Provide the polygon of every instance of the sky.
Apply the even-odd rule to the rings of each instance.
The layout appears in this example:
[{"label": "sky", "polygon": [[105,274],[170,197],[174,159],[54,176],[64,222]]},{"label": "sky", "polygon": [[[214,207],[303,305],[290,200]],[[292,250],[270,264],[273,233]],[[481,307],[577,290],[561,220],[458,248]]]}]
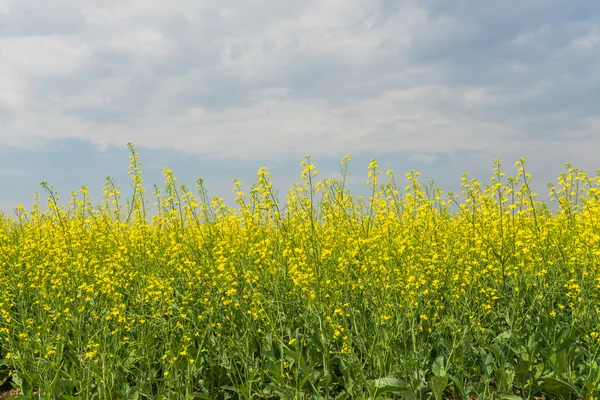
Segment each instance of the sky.
[{"label": "sky", "polygon": [[29,207],[43,179],[65,196],[85,184],[99,194],[108,174],[127,188],[128,141],[139,149],[147,185],[162,184],[162,167],[169,167],[182,183],[193,185],[197,178],[204,177],[211,194],[233,199],[231,178],[238,178],[249,187],[263,164],[270,171],[281,195],[300,177],[300,163],[309,153],[321,176],[336,177],[338,160],[347,153],[352,157],[350,181],[359,193],[364,189],[369,160],[375,158],[383,169],[394,169],[399,176],[413,169],[434,180],[445,190],[459,191],[462,172],[485,181],[491,175],[495,158],[503,159],[508,173],[514,173],[514,161],[526,156],[536,189],[543,195],[567,162],[593,174],[600,166],[600,3],[596,0],[410,0],[54,0],[0,0],[0,209],[10,213],[19,203]]}]

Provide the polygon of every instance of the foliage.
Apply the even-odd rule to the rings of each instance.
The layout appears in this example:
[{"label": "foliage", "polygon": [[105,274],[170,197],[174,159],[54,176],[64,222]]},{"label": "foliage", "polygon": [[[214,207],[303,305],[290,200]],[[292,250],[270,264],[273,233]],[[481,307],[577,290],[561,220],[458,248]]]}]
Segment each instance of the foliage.
[{"label": "foliage", "polygon": [[407,185],[400,184],[391,170],[383,183],[379,166],[372,160],[368,174],[369,198],[355,197],[346,189],[349,156],[341,160],[341,179],[319,179],[309,157],[302,163],[301,182],[290,189],[281,207],[267,171],[260,168],[256,183],[247,191],[234,179],[237,207],[228,207],[220,197],[209,197],[200,179],[194,194],[166,168],[164,188],[154,187],[156,215],[151,218],[137,150],[130,144],[132,197],[124,201],[114,180],[108,177],[101,205],[92,205],[87,186],[72,194],[68,206],[61,206],[58,194],[43,181],[48,197],[48,211],[43,211],[38,199],[32,209],[17,208],[16,217],[0,217],[0,384],[19,389],[21,398],[154,399],[398,398],[417,399],[469,398],[590,398],[600,391],[599,339],[600,251],[600,173],[593,178],[569,165],[556,186],[549,185],[550,197],[559,204],[556,213],[535,197],[524,159],[517,161],[518,175],[506,178],[498,159],[490,182],[486,185],[462,176],[463,198],[419,182],[416,170],[406,174]]}]

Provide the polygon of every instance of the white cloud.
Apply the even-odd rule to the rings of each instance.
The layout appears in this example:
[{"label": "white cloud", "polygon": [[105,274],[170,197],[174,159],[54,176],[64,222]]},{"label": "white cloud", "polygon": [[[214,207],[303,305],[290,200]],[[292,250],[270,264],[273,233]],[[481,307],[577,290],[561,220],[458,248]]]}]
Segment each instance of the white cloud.
[{"label": "white cloud", "polygon": [[596,25],[586,25],[586,32],[580,36],[574,39],[569,47],[575,51],[579,50],[585,52],[598,51],[594,49],[597,49],[600,45],[600,28]]},{"label": "white cloud", "polygon": [[75,38],[62,36],[47,36],[13,37],[0,37],[0,53],[4,67],[24,78],[50,78],[61,75],[65,75],[77,71],[87,59],[89,52],[85,45]]},{"label": "white cloud", "polygon": [[0,0],[0,16],[4,16],[9,14],[10,10],[10,6],[8,0]]},{"label": "white cloud", "polygon": [[12,112],[17,109],[24,107],[25,88],[23,82],[20,82],[19,77],[12,69],[10,69],[5,65],[0,64],[0,113],[3,109],[7,112]]},{"label": "white cloud", "polygon": [[[549,24],[559,18],[564,2],[554,0],[555,14],[537,18],[542,2],[530,1],[515,9],[497,6],[494,14],[473,0],[462,12],[444,9],[442,3],[376,0],[241,0],[232,2],[179,0],[82,1],[63,0],[54,8],[40,0],[0,1],[0,23],[10,27],[12,36],[0,36],[0,140],[13,146],[29,146],[53,139],[74,138],[89,140],[102,147],[134,141],[138,147],[171,148],[219,158],[275,158],[313,154],[415,152],[414,157],[428,162],[432,154],[468,150],[493,154],[520,151],[526,146],[556,153],[597,144],[599,112],[593,110],[594,91],[588,88],[600,88],[598,68],[573,73],[574,63],[580,68],[599,61],[597,25],[591,20]],[[35,13],[36,33],[22,31],[20,21]],[[507,20],[493,19],[502,13]]]}]

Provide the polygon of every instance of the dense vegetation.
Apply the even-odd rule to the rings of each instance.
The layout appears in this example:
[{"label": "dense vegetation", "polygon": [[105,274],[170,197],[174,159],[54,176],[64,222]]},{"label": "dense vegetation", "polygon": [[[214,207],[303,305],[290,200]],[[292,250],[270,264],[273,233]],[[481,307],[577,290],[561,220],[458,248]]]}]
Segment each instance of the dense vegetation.
[{"label": "dense vegetation", "polygon": [[[165,168],[165,185],[149,194],[144,190],[137,151],[130,144],[132,196],[124,201],[114,180],[108,177],[101,205],[92,205],[87,186],[74,193],[65,207],[51,186],[42,183],[48,194],[48,210],[43,210],[38,200],[31,210],[17,208],[16,216],[0,218],[0,380],[4,389],[17,388],[23,398],[170,399],[348,398],[502,398],[589,398],[600,391],[600,173],[593,177],[568,165],[555,187],[549,184],[550,198],[558,203],[555,212],[535,197],[524,160],[517,161],[517,176],[506,177],[498,160],[490,182],[484,185],[463,175],[463,195],[446,194],[432,184],[422,185],[415,170],[406,175],[407,184],[399,183],[391,170],[384,181],[375,160],[368,166],[369,197],[353,197],[346,187],[348,156],[340,162],[342,179],[319,179],[309,157],[302,164],[301,183],[292,187],[280,205],[266,169],[259,169],[256,183],[247,191],[234,179],[237,207],[227,207],[221,197],[210,198],[199,179],[194,194]],[[149,217],[153,197],[156,215]]]}]

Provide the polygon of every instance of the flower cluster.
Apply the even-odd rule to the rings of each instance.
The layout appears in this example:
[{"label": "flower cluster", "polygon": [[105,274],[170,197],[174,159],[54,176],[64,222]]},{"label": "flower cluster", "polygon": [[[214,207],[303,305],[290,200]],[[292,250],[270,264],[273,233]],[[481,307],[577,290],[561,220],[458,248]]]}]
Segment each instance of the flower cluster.
[{"label": "flower cluster", "polygon": [[368,165],[368,197],[354,197],[347,188],[348,156],[341,160],[341,179],[321,179],[309,156],[302,162],[301,181],[289,190],[282,205],[275,194],[268,170],[260,168],[256,182],[245,192],[241,182],[233,180],[236,207],[227,206],[222,197],[210,197],[199,179],[195,192],[178,183],[171,170],[164,169],[164,187],[153,186],[154,210],[144,186],[138,152],[130,145],[131,198],[122,200],[120,187],[108,177],[100,205],[92,204],[87,186],[72,194],[66,206],[52,187],[42,183],[49,196],[45,211],[37,198],[31,210],[16,208],[16,217],[0,217],[0,371],[10,371],[13,386],[24,392],[106,398],[133,398],[135,393],[152,398],[208,398],[226,392],[245,398],[294,398],[300,395],[334,397],[344,393],[350,398],[431,393],[456,397],[497,392],[523,396],[561,392],[596,393],[600,387],[598,324],[600,292],[600,174],[593,177],[568,165],[557,186],[550,185],[550,198],[558,204],[554,211],[533,193],[525,159],[517,161],[517,174],[506,178],[501,162],[497,160],[491,181],[485,185],[464,175],[461,194],[445,193],[432,184],[423,185],[416,170],[408,173],[404,184],[389,170],[384,183],[376,160]]}]

